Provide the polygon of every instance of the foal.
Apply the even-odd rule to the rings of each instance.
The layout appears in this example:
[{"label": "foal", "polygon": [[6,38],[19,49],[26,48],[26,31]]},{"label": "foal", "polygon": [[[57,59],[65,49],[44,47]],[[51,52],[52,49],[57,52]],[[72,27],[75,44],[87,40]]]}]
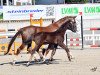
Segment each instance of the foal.
[{"label": "foal", "polygon": [[67,46],[63,43],[64,39],[64,35],[67,29],[71,30],[72,32],[76,32],[77,31],[76,22],[74,21],[73,23],[73,21],[69,19],[69,20],[64,23],[57,31],[53,32],[40,32],[34,35],[33,36],[33,40],[36,44],[34,49],[32,49],[31,53],[30,51],[31,55],[29,61],[27,64],[27,67],[29,65],[32,59],[33,55],[35,51],[39,51],[39,48],[44,44],[57,44],[64,49],[65,49],[66,52],[68,57],[69,61],[71,61],[70,55],[70,51],[69,51],[68,47],[65,47]]}]

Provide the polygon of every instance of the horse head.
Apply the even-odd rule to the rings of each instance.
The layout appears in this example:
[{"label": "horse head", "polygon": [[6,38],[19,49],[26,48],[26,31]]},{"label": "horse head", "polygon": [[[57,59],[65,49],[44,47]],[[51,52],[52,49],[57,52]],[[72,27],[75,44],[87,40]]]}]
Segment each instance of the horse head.
[{"label": "horse head", "polygon": [[77,31],[76,20],[75,21],[76,16],[68,16],[68,20],[67,25],[68,25],[67,28],[73,32],[76,32]]},{"label": "horse head", "polygon": [[62,32],[60,33],[64,32],[64,34],[67,29],[73,31],[71,32],[76,32],[77,30],[77,28],[75,18],[77,17],[73,16],[75,17],[69,16],[65,17],[67,18],[64,17],[63,19],[66,19],[64,23],[62,24],[60,28],[58,28],[57,32]]}]

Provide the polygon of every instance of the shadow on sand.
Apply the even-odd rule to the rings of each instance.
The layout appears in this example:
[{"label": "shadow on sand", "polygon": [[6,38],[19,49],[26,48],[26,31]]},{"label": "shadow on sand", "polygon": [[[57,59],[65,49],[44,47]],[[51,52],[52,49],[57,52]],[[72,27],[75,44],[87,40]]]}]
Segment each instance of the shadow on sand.
[{"label": "shadow on sand", "polygon": [[[31,61],[30,65],[29,66],[33,65],[37,65],[48,64],[46,65],[53,64],[59,64],[59,60],[62,60],[60,59],[53,59],[53,61],[49,61],[49,59],[45,59],[47,60],[44,62],[40,61],[40,59],[37,60],[39,61]],[[20,62],[16,62],[15,65],[16,66],[18,66],[22,65],[26,66],[26,65],[28,61],[18,61]],[[13,65],[13,63],[12,62],[9,62],[5,63],[1,63],[0,65],[4,65],[8,64]]]}]

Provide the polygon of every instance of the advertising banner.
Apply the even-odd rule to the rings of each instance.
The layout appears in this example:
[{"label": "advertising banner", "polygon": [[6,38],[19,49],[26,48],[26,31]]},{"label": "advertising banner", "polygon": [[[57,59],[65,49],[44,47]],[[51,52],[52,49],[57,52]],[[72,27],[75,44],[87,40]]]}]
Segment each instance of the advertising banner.
[{"label": "advertising banner", "polygon": [[92,4],[90,5],[84,5],[83,10],[83,17],[84,15],[85,19],[89,19],[87,18],[92,19],[95,18],[93,19],[97,18],[95,19],[99,18],[100,20],[100,4]]},{"label": "advertising banner", "polygon": [[100,4],[65,4],[61,5],[38,5],[22,6],[6,6],[0,7],[0,12],[3,12],[3,15],[2,16],[3,20],[26,20],[30,18],[30,16],[28,15],[33,14],[34,19],[38,19],[42,17],[43,19],[47,19],[54,18],[57,20],[65,16],[77,16],[77,19],[81,19],[80,18],[79,12],[82,12],[83,18],[84,19],[95,19],[95,18],[97,19],[98,18],[99,20],[100,16]]},{"label": "advertising banner", "polygon": [[34,6],[11,6],[7,7],[9,6],[5,6],[3,7],[4,13],[4,20],[25,20],[30,19],[30,14],[33,14],[34,19],[40,19],[41,17],[45,19],[48,18],[55,18],[55,13],[54,6],[49,6],[41,5],[38,5]]},{"label": "advertising banner", "polygon": [[[79,16],[79,12],[82,12],[82,14],[84,19],[95,19],[95,18],[100,18],[100,4],[67,4],[67,5],[61,5],[59,7],[56,7],[56,11],[57,13],[56,13],[56,17],[58,17],[57,19],[61,18],[61,17],[64,17],[64,16],[77,16],[78,17]],[[59,16],[59,17],[58,16]]]}]

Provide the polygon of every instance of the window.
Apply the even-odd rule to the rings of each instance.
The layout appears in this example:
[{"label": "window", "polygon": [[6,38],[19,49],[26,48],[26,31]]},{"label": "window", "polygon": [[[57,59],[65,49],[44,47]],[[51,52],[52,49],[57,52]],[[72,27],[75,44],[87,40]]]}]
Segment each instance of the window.
[{"label": "window", "polygon": [[9,1],[9,5],[13,5],[14,4],[13,0],[9,0],[8,3]]},{"label": "window", "polygon": [[100,3],[100,0],[97,0],[94,2],[99,3]]},{"label": "window", "polygon": [[3,0],[3,5],[7,5],[7,0]]}]

